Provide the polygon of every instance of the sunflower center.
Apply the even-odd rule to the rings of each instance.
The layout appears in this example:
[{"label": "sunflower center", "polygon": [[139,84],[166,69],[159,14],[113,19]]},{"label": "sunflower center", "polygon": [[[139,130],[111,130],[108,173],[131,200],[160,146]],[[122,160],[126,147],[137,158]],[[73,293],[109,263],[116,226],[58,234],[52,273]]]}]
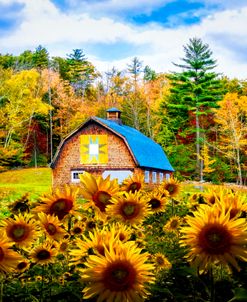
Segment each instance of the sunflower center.
[{"label": "sunflower center", "polygon": [[82,231],[82,228],[78,227],[75,227],[73,230],[73,231],[74,234],[78,234],[82,233],[83,229]]},{"label": "sunflower center", "polygon": [[72,208],[73,207],[73,203],[72,200],[67,199],[63,198],[59,199],[58,199],[51,205],[50,212],[51,215],[56,214],[54,215],[58,216],[59,220],[61,220],[63,219],[65,215],[67,215]]},{"label": "sunflower center", "polygon": [[129,219],[135,217],[137,215],[138,211],[137,205],[136,203],[128,202],[129,203],[124,203],[122,207],[122,214],[125,218]]},{"label": "sunflower center", "polygon": [[28,263],[23,261],[24,262],[20,262],[17,266],[17,269],[22,270],[28,266]]},{"label": "sunflower center", "polygon": [[103,281],[106,288],[112,291],[124,291],[133,288],[136,278],[136,271],[132,264],[126,260],[124,261],[118,261],[109,265],[105,270],[104,272]]},{"label": "sunflower center", "polygon": [[101,210],[99,211],[105,212],[105,209],[108,204],[110,204],[109,200],[111,199],[111,195],[108,193],[104,191],[97,191],[92,197],[93,201],[94,201],[96,206]]},{"label": "sunflower center", "polygon": [[176,228],[177,228],[179,224],[178,220],[175,219],[171,221],[170,226],[170,227],[175,229]]},{"label": "sunflower center", "polygon": [[213,203],[214,205],[216,201],[216,197],[215,196],[211,196],[209,199],[209,203],[213,205]]},{"label": "sunflower center", "polygon": [[172,184],[168,184],[166,187],[166,189],[169,193],[173,193],[175,191],[176,187]]},{"label": "sunflower center", "polygon": [[2,261],[4,257],[4,252],[2,248],[0,246],[0,261]]},{"label": "sunflower center", "polygon": [[50,223],[48,223],[46,227],[46,229],[49,234],[50,235],[54,235],[57,231],[56,226],[54,224]]},{"label": "sunflower center", "polygon": [[164,258],[161,256],[157,256],[156,261],[158,265],[164,265]]},{"label": "sunflower center", "polygon": [[130,192],[134,193],[135,191],[139,191],[141,187],[141,183],[138,182],[134,182],[130,184],[127,191]]},{"label": "sunflower center", "polygon": [[119,233],[119,239],[120,241],[124,241],[126,238],[125,234],[123,233]]},{"label": "sunflower center", "polygon": [[159,200],[155,198],[154,198],[150,200],[149,203],[150,204],[152,209],[156,209],[160,208],[161,204],[160,200]]},{"label": "sunflower center", "polygon": [[48,250],[44,249],[41,250],[37,253],[36,258],[39,260],[46,260],[50,258],[51,256],[50,252]]},{"label": "sunflower center", "polygon": [[18,224],[14,225],[10,233],[11,233],[11,236],[13,240],[17,242],[22,241],[26,239],[28,235],[28,228],[21,224]]},{"label": "sunflower center", "polygon": [[211,254],[224,254],[224,253],[229,251],[231,247],[232,243],[232,237],[228,230],[224,226],[216,224],[209,224],[202,229],[198,239],[199,244],[203,251],[208,253]]},{"label": "sunflower center", "polygon": [[69,245],[65,242],[61,243],[59,248],[61,252],[62,251],[66,251],[66,250],[68,246]]},{"label": "sunflower center", "polygon": [[94,229],[96,227],[96,223],[93,221],[89,221],[87,224],[87,229]]}]

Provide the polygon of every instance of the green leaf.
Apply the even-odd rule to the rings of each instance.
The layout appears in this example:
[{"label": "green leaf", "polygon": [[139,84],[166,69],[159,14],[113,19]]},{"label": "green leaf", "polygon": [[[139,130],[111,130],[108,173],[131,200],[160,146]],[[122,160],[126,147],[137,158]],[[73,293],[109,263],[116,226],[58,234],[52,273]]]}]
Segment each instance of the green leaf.
[{"label": "green leaf", "polygon": [[238,301],[244,301],[246,302],[247,300],[247,290],[243,288],[236,288],[234,291],[234,297],[230,300],[227,302]]}]

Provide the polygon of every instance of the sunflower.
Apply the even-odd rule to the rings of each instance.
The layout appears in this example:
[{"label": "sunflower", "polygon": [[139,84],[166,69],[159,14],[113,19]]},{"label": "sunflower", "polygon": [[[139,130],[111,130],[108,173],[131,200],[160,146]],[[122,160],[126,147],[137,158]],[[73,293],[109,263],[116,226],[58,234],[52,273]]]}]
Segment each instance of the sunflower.
[{"label": "sunflower", "polygon": [[13,245],[13,243],[11,243],[5,235],[1,235],[0,242],[0,273],[8,273],[14,270],[18,264],[19,262],[23,260],[23,257],[19,254],[11,249]]},{"label": "sunflower", "polygon": [[121,190],[124,191],[133,193],[142,189],[144,185],[144,175],[141,173],[135,173],[123,180],[121,187]]},{"label": "sunflower", "polygon": [[19,273],[22,273],[28,270],[30,266],[30,262],[28,260],[24,259],[20,261],[19,261],[17,265],[16,266],[15,271]]},{"label": "sunflower", "polygon": [[216,186],[211,186],[210,188],[206,190],[206,191],[202,196],[205,203],[209,205],[214,205],[220,197],[220,192],[223,190],[218,188],[220,187]]},{"label": "sunflower", "polygon": [[15,243],[16,246],[21,248],[28,247],[38,238],[39,233],[37,223],[36,221],[31,214],[25,213],[24,214],[14,215],[14,218],[8,218],[2,221],[2,226],[8,238]]},{"label": "sunflower", "polygon": [[157,252],[159,253],[154,254],[153,257],[155,266],[158,271],[161,270],[166,269],[164,270],[169,270],[172,266],[170,262],[167,258],[166,256],[161,253]]},{"label": "sunflower", "polygon": [[104,255],[105,253],[105,247],[103,246],[108,246],[111,241],[113,242],[115,237],[115,233],[104,228],[101,230],[97,228],[92,231],[88,233],[88,237],[84,235],[83,236],[83,240],[79,239],[79,238],[75,240],[75,242],[77,249],[74,249],[70,251],[70,255],[73,256],[72,261],[79,263],[82,258],[87,256],[90,254],[97,254]]},{"label": "sunflower", "polygon": [[29,212],[30,210],[29,197],[29,193],[25,193],[23,196],[12,203],[8,205],[8,207],[13,214],[17,214],[25,212]]},{"label": "sunflower", "polygon": [[157,191],[154,191],[148,194],[148,204],[150,205],[152,212],[154,212],[155,213],[164,211],[167,203],[167,198],[161,192]]},{"label": "sunflower", "polygon": [[97,227],[97,220],[95,219],[88,219],[85,223],[85,227],[87,231],[91,231]]},{"label": "sunflower", "polygon": [[37,214],[40,221],[41,226],[44,230],[46,234],[50,239],[57,240],[64,238],[66,231],[61,227],[62,225],[57,216],[46,214],[42,212]]},{"label": "sunflower", "polygon": [[72,235],[76,236],[78,235],[82,235],[84,232],[85,228],[85,224],[81,222],[76,222],[78,223],[75,223],[72,227],[70,231]]},{"label": "sunflower", "polygon": [[52,247],[53,245],[53,243],[49,241],[47,241],[37,246],[31,251],[30,255],[32,262],[42,265],[46,265],[55,261],[57,253],[56,249]]},{"label": "sunflower", "polygon": [[117,248],[110,245],[106,250],[105,256],[99,255],[93,255],[89,256],[88,260],[85,264],[87,269],[82,270],[82,280],[88,283],[83,290],[85,299],[93,298],[98,295],[97,302],[104,301],[141,302],[147,297],[148,293],[145,284],[154,282],[154,277],[152,272],[154,269],[154,265],[146,263],[148,260],[148,253],[142,253],[142,250],[132,246],[131,250],[128,244],[119,243]]},{"label": "sunflower", "polygon": [[62,220],[66,215],[70,214],[74,214],[77,209],[76,200],[79,190],[79,188],[73,187],[66,185],[65,184],[64,189],[65,190],[60,190],[58,187],[55,191],[55,192],[49,195],[46,195],[40,198],[41,202],[41,204],[37,206],[34,210],[34,211],[38,213],[41,212],[45,212],[44,213],[57,216],[59,220]]},{"label": "sunflower", "polygon": [[247,207],[246,196],[243,195],[238,193],[234,193],[230,190],[228,190],[224,189],[219,192],[219,196],[216,205],[218,207],[219,207],[221,211],[224,206],[226,213],[229,209],[230,213],[230,219],[236,217],[234,216],[239,216],[243,213],[247,213]]},{"label": "sunflower", "polygon": [[181,232],[183,235],[181,241],[181,246],[188,246],[190,250],[187,257],[190,262],[202,271],[207,271],[211,264],[220,263],[234,267],[239,271],[239,266],[236,259],[238,258],[245,261],[247,260],[247,252],[246,248],[247,238],[247,221],[243,218],[236,218],[230,219],[230,211],[220,210],[216,207],[204,206],[203,211],[199,211],[194,212],[194,216],[188,216],[186,220],[188,225],[181,228]]},{"label": "sunflower", "polygon": [[123,223],[127,223],[133,226],[143,222],[143,221],[151,212],[149,204],[148,204],[145,196],[141,195],[141,194],[142,193],[138,192],[133,193],[129,192],[130,193],[125,193],[116,197],[112,199],[112,204],[107,207],[107,214],[111,217],[113,217],[123,222]]},{"label": "sunflower", "polygon": [[118,193],[119,189],[119,186],[116,179],[110,181],[110,175],[105,179],[101,176],[95,177],[89,173],[85,172],[80,176],[80,180],[83,187],[81,191],[82,196],[89,202],[83,205],[85,209],[92,207],[96,210],[96,214],[98,214],[100,218],[104,218],[105,214],[106,206],[111,203],[111,197]]},{"label": "sunflower", "polygon": [[181,185],[179,181],[175,178],[171,177],[168,179],[163,181],[160,185],[160,190],[165,190],[169,192],[169,196],[171,197],[175,197],[179,193],[181,189]]},{"label": "sunflower", "polygon": [[71,241],[68,239],[64,239],[60,241],[59,243],[58,250],[59,248],[59,253],[67,253],[69,250]]},{"label": "sunflower", "polygon": [[128,226],[124,224],[118,222],[112,225],[111,226],[111,232],[114,233],[114,237],[123,242],[125,242],[129,240],[132,234],[132,229]]},{"label": "sunflower", "polygon": [[171,217],[170,218],[163,227],[163,231],[166,232],[166,231],[171,232],[176,232],[174,233],[178,232],[179,229],[181,225],[181,217],[180,217],[176,215],[175,215]]}]

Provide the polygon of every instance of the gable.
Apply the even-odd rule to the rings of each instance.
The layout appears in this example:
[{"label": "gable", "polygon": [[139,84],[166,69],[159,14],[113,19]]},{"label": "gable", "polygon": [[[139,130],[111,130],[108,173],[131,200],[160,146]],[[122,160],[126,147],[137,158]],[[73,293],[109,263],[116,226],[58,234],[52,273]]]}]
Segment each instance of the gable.
[{"label": "gable", "polygon": [[[169,171],[174,171],[167,158],[161,146],[154,142],[154,141],[147,137],[137,130],[128,126],[118,124],[112,121],[95,117],[91,118],[83,124],[63,140],[59,146],[57,151],[51,164],[51,167],[54,168],[59,157],[61,152],[66,144],[76,135],[90,124],[95,123],[108,130],[123,140],[137,166],[144,168],[157,169]],[[88,155],[88,148],[90,141],[90,137],[84,138],[84,144],[82,141],[82,153],[84,152],[85,159],[90,161],[90,155]],[[95,148],[92,140],[92,156],[93,152],[97,153]],[[94,157],[91,157],[91,161],[95,159]]]}]

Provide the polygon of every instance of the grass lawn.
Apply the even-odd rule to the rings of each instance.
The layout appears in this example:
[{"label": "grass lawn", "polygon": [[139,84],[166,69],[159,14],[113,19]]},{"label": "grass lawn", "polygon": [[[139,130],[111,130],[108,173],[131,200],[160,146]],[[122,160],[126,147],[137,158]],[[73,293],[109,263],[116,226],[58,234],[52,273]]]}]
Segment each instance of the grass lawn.
[{"label": "grass lawn", "polygon": [[27,193],[29,194],[31,200],[34,200],[39,197],[42,193],[49,192],[51,188],[51,183],[52,179],[51,174],[51,168],[26,168],[28,169],[14,170],[0,173],[0,200],[2,204],[12,202],[16,200],[22,196]]}]

